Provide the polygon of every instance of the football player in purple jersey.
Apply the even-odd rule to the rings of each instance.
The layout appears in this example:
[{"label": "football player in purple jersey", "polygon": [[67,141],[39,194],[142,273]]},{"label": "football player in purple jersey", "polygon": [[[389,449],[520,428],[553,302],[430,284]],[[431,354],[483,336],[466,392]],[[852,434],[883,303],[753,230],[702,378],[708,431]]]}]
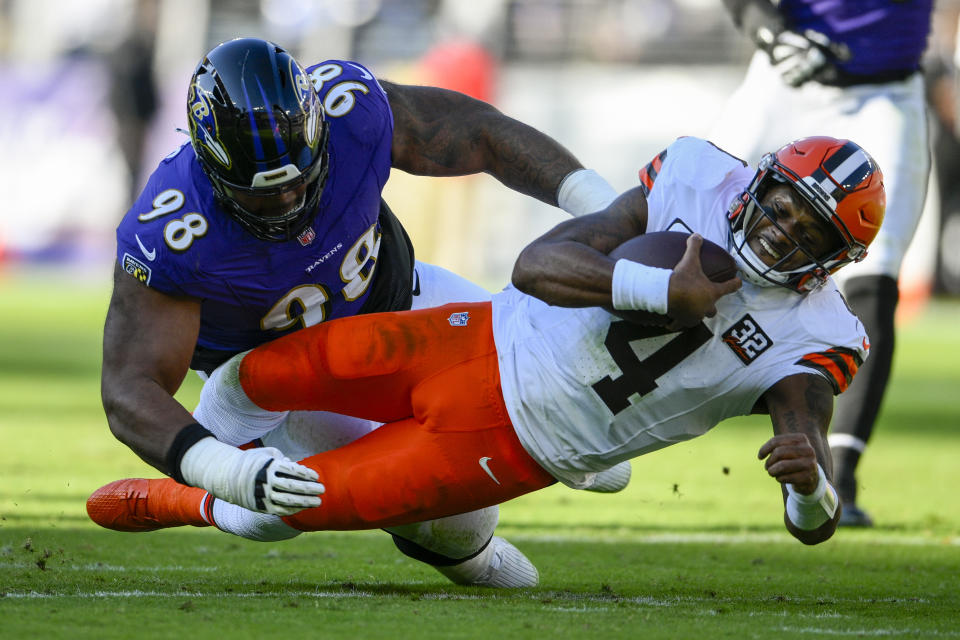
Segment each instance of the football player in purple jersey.
[{"label": "football player in purple jersey", "polygon": [[[191,459],[203,476],[186,479],[218,496],[264,513],[288,515],[301,509],[290,497],[318,493],[315,474],[271,446],[240,449],[252,439],[241,430],[212,432],[173,397],[190,368],[207,375],[230,357],[288,333],[338,317],[424,307],[457,300],[487,300],[488,292],[438,267],[417,262],[408,236],[381,196],[392,168],[423,176],[455,176],[486,172],[510,188],[577,214],[599,210],[616,196],[612,188],[554,140],[483,102],[444,89],[379,82],[364,65],[335,59],[304,68],[282,47],[250,37],[219,44],[200,61],[189,84],[187,108],[190,140],[162,161],[118,227],[114,289],[104,328],[102,399],[111,432],[148,463],[173,478],[113,488],[111,497],[136,511],[158,491],[197,490],[183,485],[182,460]],[[435,525],[392,532],[403,553],[432,564],[457,583],[528,587],[537,582],[536,568],[508,542],[491,536],[497,519],[496,507],[449,522],[449,536]],[[377,424],[314,412],[307,417],[293,413],[290,422],[307,423],[326,445],[311,441],[316,451],[363,435]],[[629,467],[620,467],[617,486],[625,486]],[[192,513],[198,527],[208,521]],[[285,434],[287,444],[300,436]],[[151,530],[149,521],[136,530]]]},{"label": "football player in purple jersey", "polygon": [[931,28],[932,0],[838,0],[831,2],[815,0],[724,0],[738,27],[758,45],[744,81],[731,98],[709,137],[724,149],[755,162],[765,150],[812,131],[836,137],[855,139],[869,149],[885,173],[888,202],[886,220],[866,260],[840,273],[838,280],[852,309],[864,322],[872,344],[872,354],[848,392],[838,400],[829,440],[835,464],[837,488],[844,507],[840,526],[872,526],[872,518],[858,506],[856,469],[874,427],[889,378],[894,350],[894,317],[899,295],[898,278],[903,257],[912,239],[923,209],[930,166],[925,100],[921,63]]}]

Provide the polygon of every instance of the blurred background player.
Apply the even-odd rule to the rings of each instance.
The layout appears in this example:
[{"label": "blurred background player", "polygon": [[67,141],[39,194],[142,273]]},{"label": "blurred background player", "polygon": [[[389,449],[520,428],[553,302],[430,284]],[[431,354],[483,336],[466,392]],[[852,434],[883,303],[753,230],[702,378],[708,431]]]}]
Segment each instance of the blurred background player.
[{"label": "blurred background player", "polygon": [[[884,220],[884,178],[872,158],[854,142],[824,137],[802,138],[764,157],[756,171],[703,139],[685,136],[668,147],[640,172],[640,183],[601,212],[562,223],[526,247],[515,264],[512,286],[483,303],[457,303],[427,310],[342,319],[312,327],[235,357],[216,371],[204,389],[197,412],[211,424],[239,419],[251,429],[269,430],[287,409],[327,409],[389,422],[351,445],[302,460],[326,487],[320,506],[306,488],[291,499],[306,509],[283,519],[242,510],[236,497],[209,518],[222,530],[248,537],[294,537],[301,531],[385,527],[491,505],[560,482],[577,489],[588,485],[595,473],[629,459],[702,435],[729,416],[768,412],[775,435],[758,449],[769,475],[782,484],[786,529],[806,545],[831,538],[840,514],[826,438],[835,395],[845,390],[869,348],[863,326],[847,307],[829,274],[862,257]],[[607,255],[626,241],[647,232],[686,231],[686,251],[673,270]],[[733,254],[742,277],[714,283],[705,277],[698,255],[705,237]],[[192,451],[218,444],[210,437],[199,441],[180,459],[183,476],[196,487],[209,484]],[[668,322],[648,326],[623,320],[600,307],[623,311],[638,310],[669,315]],[[180,511],[203,512],[212,500],[202,492],[179,493]],[[97,522],[122,530],[144,519],[116,504],[118,520]],[[167,504],[163,526],[185,525]],[[379,393],[366,392],[375,381]]]},{"label": "blurred background player", "polygon": [[[486,172],[513,189],[580,214],[598,209],[615,196],[611,187],[550,138],[479,101],[448,90],[380,82],[364,66],[345,60],[326,61],[304,70],[285,50],[263,39],[235,39],[213,48],[196,68],[189,87],[187,110],[190,140],[162,161],[117,229],[115,284],[104,331],[102,401],[112,433],[148,463],[179,480],[179,456],[211,433],[172,397],[190,368],[207,375],[235,354],[296,330],[341,316],[430,306],[452,300],[487,300],[489,292],[443,269],[415,261],[411,242],[380,194],[393,167],[419,175],[444,176]],[[492,586],[530,586],[538,580],[535,567],[507,541],[491,537],[498,513],[495,507],[441,522],[392,532],[400,550],[439,568],[454,581]],[[209,468],[223,472],[212,490],[216,496],[235,483],[257,491],[256,506],[276,514],[287,512],[283,494],[263,493],[263,486],[293,465],[275,448],[237,449],[262,435],[223,422],[215,433],[220,448],[209,451]],[[312,453],[359,437],[377,425],[369,421],[317,413],[296,415],[283,425],[287,438],[309,439]],[[177,490],[175,483],[146,482],[114,488],[134,509],[158,499],[157,490]],[[619,486],[625,486],[630,467],[620,467]],[[296,485],[310,478],[281,479],[280,484]]]},{"label": "blurred background player", "polygon": [[729,100],[709,138],[725,150],[753,162],[767,149],[813,131],[827,135],[855,139],[869,149],[884,172],[888,200],[886,220],[865,261],[844,270],[838,279],[852,310],[863,320],[871,342],[871,355],[849,391],[838,400],[829,441],[834,459],[838,492],[845,506],[841,526],[872,526],[871,518],[857,503],[857,466],[873,430],[889,378],[894,350],[894,317],[899,297],[898,278],[903,258],[921,217],[930,169],[930,158],[923,78],[920,65],[931,28],[932,0],[893,2],[889,0],[838,0],[832,3],[815,0],[723,0],[736,24],[758,47],[743,82]]}]

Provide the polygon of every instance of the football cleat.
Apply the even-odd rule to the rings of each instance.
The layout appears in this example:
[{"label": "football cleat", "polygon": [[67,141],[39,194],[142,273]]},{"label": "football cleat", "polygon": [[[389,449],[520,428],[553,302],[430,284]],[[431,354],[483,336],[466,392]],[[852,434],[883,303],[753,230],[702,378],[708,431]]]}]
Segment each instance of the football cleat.
[{"label": "football cleat", "polygon": [[209,501],[205,499],[208,495],[205,490],[180,484],[170,478],[154,479],[129,478],[112,482],[94,491],[88,499],[86,505],[88,515],[96,524],[108,529],[127,532],[143,532],[178,526],[210,526],[202,511]]},{"label": "football cleat", "polygon": [[438,571],[456,584],[468,586],[481,586],[495,588],[516,588],[535,587],[539,582],[538,570],[526,556],[508,541],[495,535],[484,550],[476,556],[458,564],[450,566],[434,566]]},{"label": "football cleat", "polygon": [[854,503],[845,503],[842,507],[842,513],[840,518],[837,523],[839,527],[848,527],[867,528],[875,526],[872,519],[866,512],[861,509]]},{"label": "football cleat", "polygon": [[621,491],[627,487],[631,479],[632,469],[629,461],[624,461],[612,467],[597,473],[592,484],[582,490],[600,493],[615,493]]}]

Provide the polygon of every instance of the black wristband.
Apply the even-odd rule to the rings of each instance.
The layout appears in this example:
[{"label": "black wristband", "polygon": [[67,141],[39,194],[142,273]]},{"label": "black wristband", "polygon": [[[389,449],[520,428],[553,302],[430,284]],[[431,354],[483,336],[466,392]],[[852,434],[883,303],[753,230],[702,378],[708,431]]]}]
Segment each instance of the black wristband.
[{"label": "black wristband", "polygon": [[165,461],[168,474],[176,481],[181,484],[186,484],[182,476],[180,466],[182,458],[186,451],[200,440],[207,437],[214,437],[211,432],[198,423],[192,423],[185,426],[179,431],[165,457]]}]

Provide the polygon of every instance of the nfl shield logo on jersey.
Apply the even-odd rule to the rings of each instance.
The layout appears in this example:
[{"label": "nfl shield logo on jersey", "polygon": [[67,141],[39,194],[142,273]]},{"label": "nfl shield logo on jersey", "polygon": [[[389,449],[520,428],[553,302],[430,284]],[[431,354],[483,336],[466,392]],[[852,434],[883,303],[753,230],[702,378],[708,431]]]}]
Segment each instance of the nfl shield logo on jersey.
[{"label": "nfl shield logo on jersey", "polygon": [[455,327],[460,326],[467,326],[469,319],[469,312],[458,312],[450,315],[448,319],[450,325]]},{"label": "nfl shield logo on jersey", "polygon": [[316,238],[316,234],[312,227],[309,227],[301,233],[297,238],[300,244],[305,247],[312,243],[315,238]]}]

